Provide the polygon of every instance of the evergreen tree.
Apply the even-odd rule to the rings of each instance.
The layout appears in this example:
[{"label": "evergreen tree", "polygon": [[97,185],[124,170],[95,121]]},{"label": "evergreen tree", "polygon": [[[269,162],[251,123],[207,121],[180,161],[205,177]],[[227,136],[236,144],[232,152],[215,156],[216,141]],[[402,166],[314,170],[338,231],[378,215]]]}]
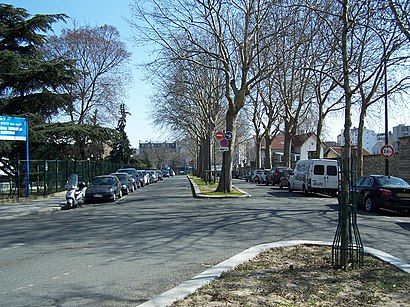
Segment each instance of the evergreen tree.
[{"label": "evergreen tree", "polygon": [[112,162],[121,163],[125,165],[129,165],[132,153],[132,149],[127,135],[125,131],[126,123],[126,117],[131,114],[125,110],[125,104],[121,104],[120,109],[120,118],[117,125],[116,132],[116,139],[113,145],[113,147],[110,153],[109,160]]},{"label": "evergreen tree", "polygon": [[[63,85],[70,84],[75,81],[75,71],[72,67],[73,61],[53,59],[48,61],[43,58],[41,48],[47,42],[45,32],[51,30],[51,25],[55,22],[64,20],[67,16],[62,14],[30,16],[24,8],[16,8],[11,5],[0,4],[0,114],[10,116],[29,117],[29,139],[36,137],[32,135],[36,125],[46,123],[74,97],[66,94],[58,94],[58,89]],[[0,146],[1,156],[8,156],[12,158],[24,157],[24,144],[20,143],[3,145],[4,141]]]}]

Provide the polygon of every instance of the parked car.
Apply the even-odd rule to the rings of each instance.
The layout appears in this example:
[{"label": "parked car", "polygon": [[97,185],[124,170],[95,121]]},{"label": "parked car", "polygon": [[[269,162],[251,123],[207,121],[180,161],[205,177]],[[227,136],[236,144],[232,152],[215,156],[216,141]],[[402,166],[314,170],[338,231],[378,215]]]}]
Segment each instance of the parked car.
[{"label": "parked car", "polygon": [[310,159],[308,160],[298,160],[295,166],[294,173],[291,177],[290,175],[288,188],[289,192],[296,190],[303,191],[303,195],[306,196],[311,192],[316,193],[327,193],[336,196],[339,188],[339,169],[337,160],[325,159]]},{"label": "parked car", "polygon": [[282,189],[284,187],[288,187],[289,185],[289,177],[293,175],[293,170],[291,169],[286,169],[288,170],[284,170],[281,177],[279,181],[279,188]]},{"label": "parked car", "polygon": [[100,175],[102,176],[97,176],[92,179],[85,193],[85,203],[94,200],[109,200],[114,201],[118,198],[122,198],[122,193],[121,184],[119,180],[116,176],[112,175]]},{"label": "parked car", "polygon": [[292,169],[291,168],[279,166],[280,167],[275,167],[267,174],[266,181],[266,185],[274,185],[279,184],[284,172],[292,171]]},{"label": "parked car", "polygon": [[256,171],[253,170],[249,171],[246,175],[246,182],[253,182],[254,176],[255,176],[255,172]]},{"label": "parked car", "polygon": [[276,167],[273,174],[273,185],[280,184],[281,179],[285,173],[293,172],[294,171],[290,168],[286,167],[282,167],[278,166],[280,167]]},{"label": "parked car", "polygon": [[410,210],[410,186],[406,181],[399,177],[379,175],[370,175],[368,176],[364,176],[357,178],[353,187],[353,192],[357,197],[357,205],[364,208],[367,212],[374,212],[381,208],[400,210]]},{"label": "parked car", "polygon": [[239,170],[233,170],[232,173],[232,178],[239,179],[240,178],[240,174]]},{"label": "parked car", "polygon": [[[120,180],[121,184],[122,193],[123,195],[127,195],[135,191],[135,182],[133,178],[127,173],[114,173],[110,174],[113,175],[117,177]],[[137,179],[138,181],[140,180],[138,179]]]},{"label": "parked car", "polygon": [[158,177],[155,171],[153,170],[147,170],[148,175],[149,173],[150,179],[150,183],[156,183],[158,181]]},{"label": "parked car", "polygon": [[266,177],[268,170],[259,169],[255,171],[255,176],[254,174],[253,182],[260,184],[265,183],[266,181]]},{"label": "parked car", "polygon": [[132,177],[134,186],[134,190],[135,190],[140,187],[141,187],[140,178],[140,176],[135,168],[122,168],[118,170],[117,169],[117,173],[126,173],[130,175]]},{"label": "parked car", "polygon": [[155,170],[156,175],[157,173],[158,180],[162,181],[163,179],[163,175],[162,171],[158,170]]},{"label": "parked car", "polygon": [[170,177],[170,171],[167,169],[162,169],[163,178],[164,177]]},{"label": "parked car", "polygon": [[139,171],[142,175],[142,181],[141,179],[142,185],[140,186],[144,186],[150,184],[150,177],[147,171],[145,170],[137,170],[138,173]]}]

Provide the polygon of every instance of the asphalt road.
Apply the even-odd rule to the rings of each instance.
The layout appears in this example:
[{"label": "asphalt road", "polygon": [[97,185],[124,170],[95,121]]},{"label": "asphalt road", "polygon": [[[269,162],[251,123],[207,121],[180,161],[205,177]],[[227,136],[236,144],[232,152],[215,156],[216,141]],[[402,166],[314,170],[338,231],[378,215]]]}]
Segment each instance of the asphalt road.
[{"label": "asphalt road", "polygon": [[[230,199],[193,199],[187,177],[177,176],[143,188],[113,203],[89,204],[82,208],[50,214],[27,216],[17,219],[3,221],[0,225],[0,306],[7,306],[135,306],[175,286],[214,265],[252,246],[264,243],[286,240],[311,240],[332,241],[337,225],[337,209],[336,198],[321,196],[304,197],[299,193],[290,193],[285,190],[236,180],[234,184],[250,193],[252,198]],[[410,216],[395,213],[371,214],[359,213],[358,217],[360,233],[365,246],[378,249],[410,262]]]}]

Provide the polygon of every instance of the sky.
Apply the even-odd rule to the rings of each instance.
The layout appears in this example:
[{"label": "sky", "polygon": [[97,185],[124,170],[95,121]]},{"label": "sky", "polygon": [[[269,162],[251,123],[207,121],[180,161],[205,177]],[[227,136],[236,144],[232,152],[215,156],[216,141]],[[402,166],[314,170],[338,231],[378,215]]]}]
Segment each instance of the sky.
[{"label": "sky", "polygon": [[87,24],[91,26],[113,25],[117,28],[121,35],[124,43],[126,43],[128,50],[132,53],[131,66],[133,77],[133,86],[129,88],[128,95],[124,100],[131,115],[127,117],[126,132],[133,148],[139,148],[139,141],[145,142],[146,141],[174,141],[154,127],[149,118],[148,110],[149,98],[152,94],[152,89],[148,83],[142,81],[143,73],[137,65],[142,64],[148,59],[149,51],[135,46],[131,40],[132,34],[131,28],[126,20],[130,18],[131,12],[128,6],[132,0],[22,0],[1,1],[3,3],[26,9],[30,15],[39,14],[48,14],[63,13],[72,18],[65,23],[54,23],[52,26],[57,35],[60,28],[72,28],[73,24],[71,20],[75,21],[79,26]]},{"label": "sky", "polygon": [[[154,95],[153,88],[147,83],[143,81],[143,69],[136,66],[145,63],[149,57],[150,50],[134,46],[132,39],[132,31],[127,21],[131,16],[129,5],[133,0],[12,0],[1,2],[24,8],[31,14],[48,14],[63,13],[67,15],[79,25],[87,24],[91,26],[113,25],[118,29],[132,56],[133,86],[129,89],[128,96],[123,100],[131,114],[127,119],[126,131],[132,147],[139,148],[139,142],[151,141],[155,142],[174,141],[171,137],[154,126],[149,117],[149,110],[150,96]],[[388,125],[390,130],[400,124],[410,125],[410,99],[408,95],[399,107],[389,107]],[[336,141],[344,126],[344,118],[343,113],[327,118],[325,123],[326,129],[324,139],[330,141]],[[369,113],[368,122],[365,128],[373,130],[377,133],[384,133],[384,107],[375,108]],[[53,28],[57,31],[62,27],[72,27],[72,23],[69,19],[67,24],[54,24]],[[352,127],[358,127],[357,116],[353,116]]]}]

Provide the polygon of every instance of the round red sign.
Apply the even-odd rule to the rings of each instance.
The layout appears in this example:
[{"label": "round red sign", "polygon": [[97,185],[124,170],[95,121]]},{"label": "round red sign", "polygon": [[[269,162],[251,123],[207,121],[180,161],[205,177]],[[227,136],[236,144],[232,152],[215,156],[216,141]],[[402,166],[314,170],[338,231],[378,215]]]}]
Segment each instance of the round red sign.
[{"label": "round red sign", "polygon": [[218,131],[217,133],[216,131],[216,139],[220,140],[224,138],[224,133],[222,131]]},{"label": "round red sign", "polygon": [[393,146],[389,145],[386,145],[382,146],[381,150],[381,154],[383,158],[389,158],[393,157],[395,152]]}]

